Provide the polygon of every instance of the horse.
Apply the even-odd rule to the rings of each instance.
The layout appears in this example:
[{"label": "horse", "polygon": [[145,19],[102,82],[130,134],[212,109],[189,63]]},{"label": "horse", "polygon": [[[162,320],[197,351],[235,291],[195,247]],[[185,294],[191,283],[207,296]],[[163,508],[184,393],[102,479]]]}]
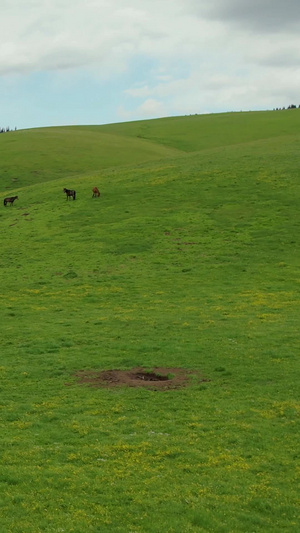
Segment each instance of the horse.
[{"label": "horse", "polygon": [[100,197],[100,192],[98,188],[96,187],[95,186],[92,190],[93,194],[92,197]]},{"label": "horse", "polygon": [[74,201],[76,198],[76,192],[75,190],[71,190],[64,188],[63,191],[66,195],[66,198],[67,200],[72,197]]},{"label": "horse", "polygon": [[11,206],[12,204],[13,206],[14,201],[19,198],[17,197],[19,196],[15,196],[13,197],[9,197],[4,199],[4,206],[6,206],[9,202]]}]

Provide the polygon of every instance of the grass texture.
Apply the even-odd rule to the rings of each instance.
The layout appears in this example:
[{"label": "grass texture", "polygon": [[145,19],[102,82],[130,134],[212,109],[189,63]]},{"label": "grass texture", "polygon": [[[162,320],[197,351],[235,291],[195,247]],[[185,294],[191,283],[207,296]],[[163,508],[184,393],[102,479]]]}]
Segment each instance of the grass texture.
[{"label": "grass texture", "polygon": [[[75,532],[128,533],[185,533],[296,532],[299,528],[299,208],[300,186],[299,174],[300,110],[185,117],[96,127],[57,128],[12,132],[0,136],[1,170],[1,197],[19,195],[14,205],[0,210],[1,238],[0,274],[1,284],[0,331],[1,336],[0,389],[1,468],[0,473],[0,520],[3,533]],[[200,371],[207,382],[192,381],[188,387],[165,391],[121,387],[109,389],[78,385],[73,373],[85,369],[128,369],[135,367],[178,367]],[[77,189],[77,201],[67,201],[62,187]],[[100,188],[101,198],[92,199],[92,186]]]}]

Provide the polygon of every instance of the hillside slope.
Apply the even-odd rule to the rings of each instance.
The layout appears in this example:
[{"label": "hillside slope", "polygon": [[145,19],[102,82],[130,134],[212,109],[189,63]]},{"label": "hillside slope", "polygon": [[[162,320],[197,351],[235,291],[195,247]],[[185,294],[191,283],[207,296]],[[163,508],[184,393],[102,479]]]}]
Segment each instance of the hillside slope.
[{"label": "hillside slope", "polygon": [[0,177],[0,190],[9,189],[17,185],[22,187],[36,183],[44,183],[64,176],[69,178],[88,173],[98,172],[106,168],[130,165],[174,156],[178,154],[177,150],[150,141],[132,138],[112,133],[103,132],[101,128],[92,128],[80,127],[70,127],[48,128],[18,131],[0,135],[0,156],[1,160]]},{"label": "hillside slope", "polygon": [[24,130],[0,135],[0,191],[13,190],[16,186],[21,187],[64,177],[68,179],[85,174],[98,173],[105,169],[126,166],[167,159],[192,152],[209,150],[232,145],[242,145],[246,143],[267,139],[285,138],[291,142],[300,135],[300,109],[275,112],[262,112],[234,113],[180,117],[97,126],[80,126]]},{"label": "hillside slope", "polygon": [[[23,183],[14,182],[19,198],[11,208],[0,205],[0,245],[1,431],[0,452],[2,460],[0,478],[2,492],[1,531],[29,533],[66,531],[111,533],[220,532],[295,533],[299,514],[299,481],[295,467],[299,446],[299,281],[300,277],[299,214],[299,138],[294,121],[299,113],[273,116],[283,121],[277,129],[257,127],[265,139],[248,138],[238,143],[239,130],[232,121],[231,145],[225,146],[226,134],[218,130],[220,146],[214,146],[213,128],[202,150],[185,153],[134,137],[132,125],[114,126],[125,130],[105,135],[101,127],[41,130],[0,135],[0,144],[14,155],[14,168]],[[171,369],[178,368],[192,371],[189,386],[163,391],[144,388],[92,386],[78,384],[78,373],[120,368],[128,370],[138,367]],[[172,144],[175,133],[191,147],[199,145],[200,133],[193,138],[189,127],[171,130],[169,121],[161,139]],[[67,201],[61,189],[68,184],[77,189],[77,201]],[[101,189],[101,198],[91,198],[91,188],[96,184]],[[85,159],[79,148],[85,146]]]},{"label": "hillside slope", "polygon": [[226,146],[282,136],[292,136],[300,134],[300,109],[292,109],[294,110],[231,113],[176,117],[145,121],[141,121],[101,126],[101,131],[127,136],[150,140],[156,143],[182,150],[188,152],[203,150],[218,147]]}]

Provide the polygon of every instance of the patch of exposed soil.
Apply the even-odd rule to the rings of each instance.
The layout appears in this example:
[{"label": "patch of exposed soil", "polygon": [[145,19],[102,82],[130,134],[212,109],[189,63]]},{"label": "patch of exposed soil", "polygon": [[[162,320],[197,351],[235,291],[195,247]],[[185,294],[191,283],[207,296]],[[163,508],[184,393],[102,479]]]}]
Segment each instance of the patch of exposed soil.
[{"label": "patch of exposed soil", "polygon": [[208,381],[201,376],[197,371],[181,369],[182,368],[154,368],[150,371],[140,367],[129,370],[107,370],[103,371],[87,370],[78,371],[74,375],[79,384],[83,384],[95,387],[114,387],[118,386],[141,387],[150,388],[156,390],[161,390],[172,389],[185,386],[193,379],[198,382]]}]

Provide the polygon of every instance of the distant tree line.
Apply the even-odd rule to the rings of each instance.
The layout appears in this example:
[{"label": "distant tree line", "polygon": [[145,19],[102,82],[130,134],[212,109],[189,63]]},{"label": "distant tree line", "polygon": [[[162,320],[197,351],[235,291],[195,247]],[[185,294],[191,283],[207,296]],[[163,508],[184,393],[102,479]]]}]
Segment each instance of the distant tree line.
[{"label": "distant tree line", "polygon": [[[279,108],[273,109],[277,111],[279,110],[292,109],[296,109],[297,107],[295,104],[293,104],[289,105],[286,109],[285,107]],[[298,104],[298,108],[300,108],[300,105],[299,106]]]},{"label": "distant tree line", "polygon": [[16,127],[13,129],[15,130],[11,129],[9,126],[5,128],[3,127],[0,128],[0,133],[7,133],[5,132],[16,131],[17,129],[17,127]]}]

